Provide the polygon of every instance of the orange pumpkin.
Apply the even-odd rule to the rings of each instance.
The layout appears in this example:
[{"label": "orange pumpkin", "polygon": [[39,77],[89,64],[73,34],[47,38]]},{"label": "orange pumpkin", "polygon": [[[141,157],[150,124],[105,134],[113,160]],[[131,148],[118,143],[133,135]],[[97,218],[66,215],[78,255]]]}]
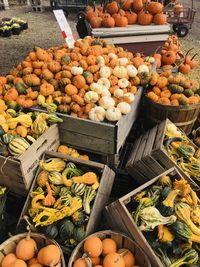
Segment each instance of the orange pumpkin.
[{"label": "orange pumpkin", "polygon": [[52,62],[49,62],[47,66],[50,71],[54,73],[56,73],[60,71],[61,70],[61,66],[60,63],[54,60],[50,61]]},{"label": "orange pumpkin", "polygon": [[112,2],[107,4],[106,7],[107,12],[112,15],[112,14],[117,13],[118,9],[118,2],[116,1],[112,1]]},{"label": "orange pumpkin", "polygon": [[147,11],[151,13],[153,15],[160,13],[163,11],[163,5],[161,3],[153,1],[152,1],[148,3],[147,7]]},{"label": "orange pumpkin", "polygon": [[122,4],[122,8],[125,10],[130,10],[131,8],[132,3],[131,0],[121,0]]},{"label": "orange pumpkin", "polygon": [[115,25],[118,27],[126,27],[128,25],[128,21],[127,17],[123,16],[119,15],[121,16],[117,16],[115,19]]},{"label": "orange pumpkin", "polygon": [[175,63],[176,59],[176,53],[173,51],[166,51],[162,56],[162,57],[161,59],[163,64],[166,65],[170,65],[174,63]]},{"label": "orange pumpkin", "polygon": [[134,11],[137,12],[141,11],[143,8],[143,1],[141,0],[133,0],[132,6]]},{"label": "orange pumpkin", "polygon": [[91,257],[99,257],[101,255],[103,248],[103,247],[101,239],[95,236],[93,236],[88,238],[87,238],[85,242],[84,243],[84,247],[83,245],[84,252],[88,254]]},{"label": "orange pumpkin", "polygon": [[198,63],[199,62],[195,60],[195,57],[199,54],[196,53],[193,57],[185,60],[186,63],[189,64],[191,69],[195,68],[196,66],[197,68]]},{"label": "orange pumpkin", "polygon": [[150,25],[152,23],[153,19],[153,18],[152,14],[145,12],[144,13],[143,11],[139,13],[138,16],[138,23],[141,25]]},{"label": "orange pumpkin", "polygon": [[79,89],[83,88],[86,84],[86,80],[85,79],[82,75],[77,75],[73,77],[72,82],[75,86],[75,87]]},{"label": "orange pumpkin", "polygon": [[78,92],[77,88],[73,85],[71,84],[69,84],[65,86],[65,91],[68,96],[71,96],[77,94]]},{"label": "orange pumpkin", "polygon": [[86,61],[89,66],[97,64],[96,63],[96,56],[92,55],[89,55],[86,59]]},{"label": "orange pumpkin", "polygon": [[16,88],[13,87],[13,88],[7,90],[5,94],[4,95],[4,100],[9,101],[15,101],[16,100],[18,96],[18,92]]},{"label": "orange pumpkin", "polygon": [[191,69],[190,65],[184,62],[180,64],[178,69],[179,71],[180,72],[184,74],[188,74],[189,73]]},{"label": "orange pumpkin", "polygon": [[115,19],[113,17],[107,16],[108,17],[105,16],[102,21],[102,26],[107,28],[111,28],[115,26]]},{"label": "orange pumpkin", "polygon": [[137,21],[137,14],[131,11],[126,11],[125,17],[126,16],[128,20],[128,24],[131,25],[136,23]]},{"label": "orange pumpkin", "polygon": [[111,253],[107,255],[106,255],[103,261],[103,266],[106,267],[125,267],[125,262],[123,258],[120,254],[116,253]]},{"label": "orange pumpkin", "polygon": [[153,19],[153,23],[157,25],[163,25],[167,23],[167,16],[166,15],[162,13],[159,13],[155,15]]},{"label": "orange pumpkin", "polygon": [[48,83],[43,83],[45,84],[40,85],[40,92],[43,96],[47,97],[46,96],[52,95],[53,91],[54,93],[54,88],[52,84]]}]

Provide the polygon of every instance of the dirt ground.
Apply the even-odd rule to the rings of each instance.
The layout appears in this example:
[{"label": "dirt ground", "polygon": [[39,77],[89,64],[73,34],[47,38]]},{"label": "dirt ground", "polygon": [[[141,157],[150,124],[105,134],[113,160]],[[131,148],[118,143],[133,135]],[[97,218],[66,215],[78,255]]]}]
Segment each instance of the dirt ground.
[{"label": "dirt ground", "polygon": [[[60,29],[52,12],[48,6],[50,3],[45,1],[44,3],[45,7],[45,11],[36,13],[37,12],[32,12],[30,7],[26,6],[22,6],[11,3],[9,10],[4,11],[0,11],[0,19],[4,17],[20,17],[25,20],[27,20],[30,28],[18,36],[12,36],[9,38],[4,38],[0,37],[0,75],[5,74],[14,66],[19,62],[22,61],[29,51],[33,49],[35,46],[39,46],[45,48],[62,44],[64,41],[61,35]],[[200,50],[200,0],[194,0],[194,6],[197,11],[194,24],[187,37],[181,39],[181,43],[183,50],[187,50],[192,47],[194,47],[196,52]],[[73,32],[76,32],[76,14],[69,14],[68,20]],[[192,77],[198,77],[199,75],[200,68],[192,73]],[[192,0],[182,0],[187,4]],[[200,61],[200,55],[199,57],[199,63]]]}]

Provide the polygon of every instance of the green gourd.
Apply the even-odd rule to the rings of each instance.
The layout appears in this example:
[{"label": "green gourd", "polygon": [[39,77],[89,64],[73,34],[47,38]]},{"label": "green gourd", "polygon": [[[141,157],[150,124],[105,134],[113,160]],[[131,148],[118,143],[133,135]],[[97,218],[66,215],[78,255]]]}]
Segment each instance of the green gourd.
[{"label": "green gourd", "polygon": [[74,195],[78,195],[79,196],[83,195],[86,189],[86,185],[82,183],[78,184],[73,184],[70,189],[71,189],[71,191]]},{"label": "green gourd", "polygon": [[183,94],[187,97],[193,96],[194,94],[194,93],[191,89],[188,89],[184,90]]},{"label": "green gourd", "polygon": [[80,226],[84,224],[87,220],[87,217],[83,211],[77,211],[72,215],[72,219],[73,223],[77,226]]},{"label": "green gourd", "polygon": [[75,227],[73,223],[70,220],[66,219],[64,220],[60,223],[60,225],[59,234],[62,239],[68,239],[72,237],[74,232]]},{"label": "green gourd", "polygon": [[84,227],[78,227],[74,229],[73,237],[78,243],[82,241],[85,237],[85,232]]},{"label": "green gourd", "polygon": [[173,94],[176,93],[183,93],[184,89],[182,86],[175,84],[171,84],[169,85],[169,89]]},{"label": "green gourd", "polygon": [[179,100],[180,105],[188,105],[188,98],[185,96],[183,94]]},{"label": "green gourd", "polygon": [[3,142],[6,144],[8,144],[13,140],[14,136],[8,133],[7,133],[3,135],[2,138]]},{"label": "green gourd", "polygon": [[19,94],[25,94],[26,92],[27,87],[25,86],[26,85],[19,82],[18,81],[15,85],[16,88]]},{"label": "green gourd", "polygon": [[51,239],[55,239],[58,235],[58,229],[56,225],[52,224],[50,225],[48,225],[45,231],[45,235]]}]

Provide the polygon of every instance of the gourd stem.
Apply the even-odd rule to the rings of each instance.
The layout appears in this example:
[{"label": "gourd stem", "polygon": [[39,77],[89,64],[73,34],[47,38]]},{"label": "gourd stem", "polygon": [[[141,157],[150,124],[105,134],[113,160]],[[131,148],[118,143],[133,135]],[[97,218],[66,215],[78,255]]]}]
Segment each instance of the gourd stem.
[{"label": "gourd stem", "polygon": [[31,238],[30,234],[31,236],[31,231],[29,227],[28,235],[27,233],[26,240],[30,240]]},{"label": "gourd stem", "polygon": [[197,243],[200,243],[200,236],[198,236],[194,234],[192,234],[190,238],[190,241]]},{"label": "gourd stem", "polygon": [[199,54],[197,53],[195,54],[194,55],[191,59],[191,61]]},{"label": "gourd stem", "polygon": [[194,49],[194,47],[193,47],[189,49],[186,53],[185,58],[189,53],[190,51]]}]

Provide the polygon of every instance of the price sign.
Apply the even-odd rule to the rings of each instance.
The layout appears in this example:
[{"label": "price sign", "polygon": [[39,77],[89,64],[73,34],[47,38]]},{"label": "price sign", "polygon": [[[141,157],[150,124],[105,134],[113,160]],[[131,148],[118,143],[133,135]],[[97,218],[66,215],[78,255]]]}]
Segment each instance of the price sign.
[{"label": "price sign", "polygon": [[69,47],[70,48],[74,48],[74,33],[73,35],[69,24],[64,14],[63,10],[53,10],[54,14],[59,25],[61,30],[62,35]]}]

